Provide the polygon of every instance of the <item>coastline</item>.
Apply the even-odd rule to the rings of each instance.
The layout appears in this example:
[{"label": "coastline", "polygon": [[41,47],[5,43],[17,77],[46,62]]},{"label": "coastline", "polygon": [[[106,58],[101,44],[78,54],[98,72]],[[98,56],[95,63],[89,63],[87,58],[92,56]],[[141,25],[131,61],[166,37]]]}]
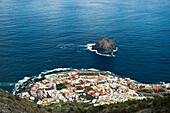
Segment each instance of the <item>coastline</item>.
[{"label": "coastline", "polygon": [[[36,78],[36,76],[32,77],[26,77],[22,80],[20,80],[15,84],[15,88],[13,91],[13,95],[18,95],[22,98],[25,98],[29,100],[35,100],[39,94],[36,92],[39,90],[46,91],[45,95],[49,94],[53,98],[49,99],[45,97],[44,97],[38,100],[37,104],[48,105],[49,105],[55,100],[56,96],[56,94],[62,96],[62,94],[66,91],[68,95],[71,90],[71,94],[76,93],[73,95],[82,96],[79,94],[83,92],[88,89],[75,90],[74,87],[76,88],[74,85],[76,85],[79,80],[86,80],[88,76],[93,78],[88,78],[88,81],[93,81],[94,77],[99,82],[92,82],[89,84],[84,85],[85,86],[91,87],[93,90],[97,90],[102,88],[105,93],[100,93],[104,96],[98,96],[90,102],[90,100],[86,100],[76,101],[82,103],[87,103],[92,104],[95,106],[120,102],[124,102],[130,100],[137,99],[135,100],[140,100],[148,98],[154,98],[155,95],[159,95],[159,96],[165,93],[170,93],[170,91],[164,90],[164,87],[170,88],[170,83],[166,83],[162,82],[161,84],[145,84],[125,77],[121,77],[109,71],[101,71],[97,69],[91,68],[87,69],[81,68],[83,69],[63,68],[55,68],[57,69],[47,70],[45,72],[41,72]],[[55,85],[68,83],[68,81],[73,82],[74,86],[72,85],[61,90],[56,90]],[[55,102],[58,103],[64,99],[64,102],[71,102],[74,100],[64,97],[61,98]],[[149,94],[146,92],[140,92],[140,90],[145,90],[146,88],[151,90],[155,92],[149,92]],[[102,102],[102,98],[107,98],[111,99],[112,97],[110,96],[113,96],[114,100],[111,100]],[[160,92],[154,93],[159,90],[160,89],[166,91],[164,92],[158,93]],[[45,100],[49,100],[48,104],[43,104]],[[72,81],[71,78],[70,77],[74,75],[76,73],[77,73],[75,78],[74,76]],[[53,79],[58,81],[57,83],[53,83]],[[135,96],[129,96],[129,93],[133,95],[137,95]],[[70,78],[70,79],[64,80],[69,77]],[[112,89],[107,89],[107,87],[109,87]],[[51,84],[51,86],[50,87],[47,85]],[[106,93],[109,91],[108,96]],[[64,78],[58,76],[64,76]],[[99,101],[95,100],[99,98]],[[89,74],[91,73],[96,73],[94,74]],[[35,87],[37,89],[34,91]],[[87,93],[92,93],[91,91]],[[90,84],[94,84],[91,86]],[[118,100],[115,98],[119,98]],[[50,100],[55,99],[52,101]],[[95,74],[98,73],[98,75]],[[115,86],[116,90],[114,88]],[[69,101],[66,100],[69,99]],[[102,77],[103,79],[100,78]],[[75,81],[78,80],[77,82]],[[42,88],[44,87],[45,89]],[[69,89],[71,88],[72,90]],[[122,90],[123,92],[120,91]],[[30,93],[33,92],[35,93]],[[53,92],[52,94],[50,93]]]},{"label": "coastline", "polygon": [[18,93],[16,92],[20,92],[21,89],[24,89],[26,84],[31,81],[31,82],[35,82],[40,81],[45,78],[46,75],[58,72],[67,71],[72,69],[70,68],[56,68],[51,70],[47,70],[43,72],[42,72],[36,77],[37,76],[29,77],[24,77],[24,79],[19,80],[15,85],[13,91],[12,90],[13,94],[14,95]]},{"label": "coastline", "polygon": [[[100,71],[102,74],[102,72],[112,74],[112,76],[116,76],[120,78],[125,78],[129,80],[131,80],[137,83],[141,83],[141,82],[134,80],[128,77],[121,77],[120,75],[116,75],[113,73],[109,71],[103,71],[93,68],[86,69],[82,68],[82,69],[66,68],[57,68],[50,70],[46,70],[42,72],[37,76],[29,77],[23,77],[25,78],[20,80],[16,83],[11,84],[14,85],[15,85],[13,91],[12,91],[14,95],[17,94],[18,90],[19,92],[19,89],[24,87],[24,85],[30,81],[35,82],[40,81],[45,78],[46,75],[53,74],[58,72],[62,72],[74,70],[82,70],[86,71],[87,70],[96,71]],[[149,84],[156,85],[169,84],[170,86],[170,83],[160,82],[158,83],[147,83]]]},{"label": "coastline", "polygon": [[110,55],[98,53],[97,50],[92,50],[92,46],[96,44],[92,43],[89,43],[91,44],[87,44],[87,49],[93,52],[96,52],[96,54],[103,56],[111,57],[115,57],[116,55],[113,54],[114,53],[117,51],[118,51],[118,47],[116,47],[116,50],[113,50],[112,54],[112,55]]}]

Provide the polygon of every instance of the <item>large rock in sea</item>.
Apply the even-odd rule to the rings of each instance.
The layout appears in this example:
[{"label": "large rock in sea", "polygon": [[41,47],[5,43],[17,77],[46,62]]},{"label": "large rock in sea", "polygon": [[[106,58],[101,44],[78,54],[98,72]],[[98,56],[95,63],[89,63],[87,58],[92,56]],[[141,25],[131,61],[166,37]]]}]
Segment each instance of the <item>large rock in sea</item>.
[{"label": "large rock in sea", "polygon": [[99,40],[96,44],[92,46],[92,50],[97,50],[98,53],[112,56],[112,55],[114,51],[115,49],[116,51],[116,43],[114,41],[107,38],[102,38],[104,39]]}]

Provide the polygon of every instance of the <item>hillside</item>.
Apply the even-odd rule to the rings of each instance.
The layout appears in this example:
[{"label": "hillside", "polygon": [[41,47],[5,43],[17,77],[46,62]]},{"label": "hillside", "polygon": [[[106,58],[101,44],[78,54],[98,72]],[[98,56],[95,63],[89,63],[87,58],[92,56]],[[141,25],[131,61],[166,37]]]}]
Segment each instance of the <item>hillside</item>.
[{"label": "hillside", "polygon": [[48,113],[45,111],[46,110],[39,107],[33,102],[28,101],[25,99],[20,98],[17,96],[15,96],[8,92],[1,89],[0,90],[0,113],[19,113],[23,112],[28,113]]},{"label": "hillside", "polygon": [[140,100],[131,100],[124,103],[112,104],[108,105],[104,105],[96,107],[92,107],[94,106],[88,104],[70,103],[61,103],[57,105],[54,104],[49,106],[42,107],[38,106],[33,102],[28,101],[24,99],[22,99],[17,96],[15,96],[8,92],[1,89],[0,90],[0,113],[23,113],[46,113],[50,112],[55,113],[97,113],[135,113],[133,112],[140,113],[170,113],[170,96],[169,94],[165,95],[162,97],[155,97],[154,99]]},{"label": "hillside", "polygon": [[140,100],[131,100],[124,103],[113,104],[107,105],[98,106],[96,107],[90,106],[87,104],[82,104],[72,103],[64,104],[60,107],[56,107],[52,110],[50,110],[54,113],[56,112],[65,113],[99,113],[170,113],[170,95],[168,94],[169,95],[164,95],[164,97],[155,97],[154,99]]}]

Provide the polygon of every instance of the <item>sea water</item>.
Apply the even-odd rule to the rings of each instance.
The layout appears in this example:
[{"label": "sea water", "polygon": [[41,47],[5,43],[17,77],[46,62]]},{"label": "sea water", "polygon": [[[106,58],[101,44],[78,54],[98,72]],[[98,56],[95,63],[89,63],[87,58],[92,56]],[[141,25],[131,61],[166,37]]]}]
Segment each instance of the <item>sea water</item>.
[{"label": "sea water", "polygon": [[[13,0],[1,0],[0,3],[0,83],[7,83],[7,85],[0,85],[0,87],[9,91],[13,88],[9,83],[15,83],[25,77],[38,76],[43,70],[50,70],[59,67],[75,68],[77,69],[86,68],[84,69],[93,68],[103,71],[110,71],[118,75],[125,77],[129,77],[137,81],[147,83],[157,83],[161,81],[170,82],[170,0],[88,0]],[[119,51],[115,52],[115,57],[107,57],[98,55],[94,52],[89,51],[86,44],[95,43],[103,37],[106,37],[115,41]]]}]

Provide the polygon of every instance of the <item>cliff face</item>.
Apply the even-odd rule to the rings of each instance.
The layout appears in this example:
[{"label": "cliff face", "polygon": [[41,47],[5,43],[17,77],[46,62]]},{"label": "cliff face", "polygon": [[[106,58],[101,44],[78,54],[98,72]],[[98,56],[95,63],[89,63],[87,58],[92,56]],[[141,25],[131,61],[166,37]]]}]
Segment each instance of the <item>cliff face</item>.
[{"label": "cliff face", "polygon": [[98,53],[109,55],[112,55],[114,49],[115,51],[116,49],[116,43],[113,41],[107,38],[104,38],[100,40],[93,46],[92,45],[92,50],[97,50]]},{"label": "cliff face", "polygon": [[1,89],[0,90],[0,113],[22,113],[20,112],[24,113],[22,112],[27,113],[48,113],[45,110],[39,107],[33,102],[28,101],[17,96],[15,96],[8,92]]}]

